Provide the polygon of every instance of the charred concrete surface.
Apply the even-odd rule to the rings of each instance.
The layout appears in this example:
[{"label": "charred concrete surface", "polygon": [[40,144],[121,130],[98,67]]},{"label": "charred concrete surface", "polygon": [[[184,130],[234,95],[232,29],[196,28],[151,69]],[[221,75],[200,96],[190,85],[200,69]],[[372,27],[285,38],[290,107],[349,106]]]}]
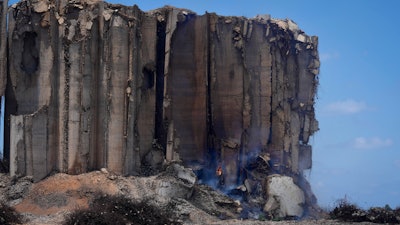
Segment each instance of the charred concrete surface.
[{"label": "charred concrete surface", "polygon": [[[318,83],[319,63],[317,47],[319,38],[307,36],[292,20],[276,20],[267,15],[253,18],[219,16],[212,13],[198,15],[188,10],[166,7],[145,13],[136,6],[130,7],[92,0],[62,1],[23,0],[9,8],[8,21],[8,63],[7,80],[1,76],[1,84],[7,84],[6,96],[8,127],[6,135],[6,153],[10,155],[10,174],[19,176],[30,175],[37,182],[55,171],[78,174],[105,167],[118,174],[132,175],[150,174],[160,169],[165,161],[179,161],[194,169],[201,181],[226,191],[242,190],[249,201],[255,204],[265,204],[268,175],[275,174],[290,176],[305,192],[307,204],[315,203],[315,198],[302,174],[305,169],[310,169],[312,164],[309,138],[319,128],[313,111]],[[4,46],[5,38],[1,37],[0,44]],[[2,16],[1,25],[6,22]]]}]

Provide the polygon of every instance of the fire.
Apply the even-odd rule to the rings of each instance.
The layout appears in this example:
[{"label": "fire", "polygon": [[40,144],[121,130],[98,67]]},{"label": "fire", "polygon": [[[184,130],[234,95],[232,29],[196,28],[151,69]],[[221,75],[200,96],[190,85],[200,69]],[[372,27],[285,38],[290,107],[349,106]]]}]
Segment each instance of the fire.
[{"label": "fire", "polygon": [[223,172],[221,165],[220,167],[219,165],[216,171],[216,175],[219,177],[222,176]]}]

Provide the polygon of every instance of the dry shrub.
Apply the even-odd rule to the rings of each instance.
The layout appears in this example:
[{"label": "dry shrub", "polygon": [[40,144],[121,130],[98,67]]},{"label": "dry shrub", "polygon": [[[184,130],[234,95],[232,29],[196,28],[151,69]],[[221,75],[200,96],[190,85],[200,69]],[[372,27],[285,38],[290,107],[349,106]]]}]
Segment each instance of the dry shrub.
[{"label": "dry shrub", "polygon": [[367,216],[369,221],[375,223],[388,223],[393,224],[398,223],[400,222],[396,217],[395,211],[390,209],[391,208],[372,207],[374,208],[370,208],[367,212]]},{"label": "dry shrub", "polygon": [[396,215],[397,216],[400,218],[400,206],[398,207],[395,209],[394,208],[394,212]]},{"label": "dry shrub", "polygon": [[21,224],[21,215],[16,212],[14,208],[10,207],[9,206],[5,204],[0,202],[0,224],[2,225],[17,224]]},{"label": "dry shrub", "polygon": [[158,225],[169,225],[182,224],[173,220],[173,216],[172,216],[152,205],[148,201],[136,202],[122,196],[97,195],[93,201],[89,209],[83,210],[77,210],[69,215],[67,217],[63,225],[107,225],[111,224],[116,225],[128,224],[139,225],[151,224]]},{"label": "dry shrub", "polygon": [[345,198],[346,199],[342,199],[338,200],[337,205],[329,214],[332,219],[336,219],[341,221],[352,222],[358,222],[367,221],[366,212],[358,207],[357,205],[351,203]]},{"label": "dry shrub", "polygon": [[382,208],[383,207],[373,207],[367,210],[363,210],[354,204],[350,203],[347,199],[342,199],[338,201],[337,205],[334,210],[330,212],[330,218],[335,219],[342,221],[349,222],[363,222],[384,223],[395,224],[400,223],[400,209],[398,208],[394,210],[387,206]]}]

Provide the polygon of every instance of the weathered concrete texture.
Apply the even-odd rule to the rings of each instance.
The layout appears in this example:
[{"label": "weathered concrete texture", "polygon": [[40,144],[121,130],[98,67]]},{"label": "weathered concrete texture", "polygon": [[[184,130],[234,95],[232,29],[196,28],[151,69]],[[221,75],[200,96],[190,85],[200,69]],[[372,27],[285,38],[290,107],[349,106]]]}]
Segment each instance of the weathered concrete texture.
[{"label": "weathered concrete texture", "polygon": [[[10,149],[12,153],[12,173],[21,175],[32,174],[37,181],[54,170],[75,174],[105,167],[119,174],[138,174],[160,165],[164,157],[168,161],[181,160],[188,166],[199,166],[205,170],[214,171],[219,165],[222,169],[224,180],[220,183],[227,187],[238,186],[246,180],[254,190],[272,173],[301,176],[303,170],[311,168],[311,148],[308,144],[310,136],[319,129],[314,112],[314,100],[318,82],[319,63],[317,49],[318,37],[308,37],[292,20],[276,20],[264,15],[251,19],[240,17],[223,17],[210,13],[200,16],[187,10],[167,7],[149,12],[142,12],[136,6],[130,7],[94,1],[36,1],[24,0],[13,6],[9,14],[9,84],[7,89],[8,115],[12,115]],[[38,138],[40,145],[29,141]],[[35,157],[28,159],[29,153],[34,153]],[[213,172],[208,178],[217,179]],[[32,130],[44,129],[36,134]]]},{"label": "weathered concrete texture", "polygon": [[12,139],[11,148],[11,152],[10,159],[11,157],[10,172],[12,174],[23,174],[29,176],[33,176],[34,180],[37,181],[51,173],[53,169],[51,166],[53,152],[48,148],[49,135],[47,130],[48,124],[48,113],[47,108],[42,108],[41,110],[33,114],[25,115],[11,116],[11,135]]},{"label": "weathered concrete texture", "polygon": [[[154,76],[157,26],[156,19],[145,14],[136,7],[124,7],[102,3],[78,2],[64,5],[41,1],[37,2],[23,1],[11,8],[9,26],[9,46],[14,50],[9,52],[10,66],[10,79],[12,86],[9,91],[8,100],[18,105],[12,114],[19,115],[31,114],[46,107],[48,123],[43,125],[43,130],[47,132],[48,145],[36,150],[34,145],[28,146],[25,139],[25,148],[17,151],[27,151],[28,147],[37,151],[51,152],[55,156],[47,159],[47,174],[29,171],[37,179],[41,179],[53,170],[77,174],[89,171],[96,168],[107,167],[115,172],[129,174],[140,171],[140,160],[152,147],[154,135],[155,91]],[[24,125],[23,133],[30,133],[29,126]],[[12,170],[22,175],[29,173],[21,170]],[[27,161],[27,164],[38,164],[34,161]],[[12,152],[16,146],[10,146]]]},{"label": "weathered concrete texture", "polygon": [[6,25],[7,18],[6,20],[7,16],[8,0],[3,0],[1,1],[0,2],[0,96],[4,96],[6,86],[7,76],[7,56],[6,52],[7,48],[7,23]]},{"label": "weathered concrete texture", "polygon": [[302,190],[293,182],[293,178],[285,176],[276,175],[272,175],[268,177],[267,184],[267,192],[268,200],[264,207],[264,211],[272,215],[270,217],[277,218],[295,217],[299,218],[302,217],[304,212],[303,207],[305,203],[305,196]]},{"label": "weathered concrete texture", "polygon": [[179,21],[172,39],[171,48],[175,50],[171,54],[169,73],[165,76],[167,88],[166,120],[173,124],[175,138],[170,139],[177,142],[173,146],[184,161],[202,161],[204,156],[209,156],[208,161],[214,160],[216,164],[222,164],[227,175],[226,180],[228,185],[237,184],[239,177],[238,168],[246,164],[249,157],[265,152],[272,155],[273,169],[278,173],[296,174],[311,167],[311,149],[307,144],[310,136],[319,128],[314,116],[314,98],[318,80],[316,76],[319,65],[317,50],[317,37],[307,37],[291,20],[266,20],[262,18],[248,19],[233,17],[223,17],[212,14],[207,14],[203,16],[187,15]]}]

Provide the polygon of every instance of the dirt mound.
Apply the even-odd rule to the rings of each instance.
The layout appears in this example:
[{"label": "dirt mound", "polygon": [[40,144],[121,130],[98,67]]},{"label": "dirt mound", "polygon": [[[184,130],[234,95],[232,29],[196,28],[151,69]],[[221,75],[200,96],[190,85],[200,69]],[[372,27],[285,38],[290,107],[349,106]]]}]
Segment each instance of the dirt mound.
[{"label": "dirt mound", "polygon": [[100,192],[108,194],[118,194],[118,187],[100,172],[93,172],[91,173],[74,176],[63,174],[57,174],[48,178],[41,182],[34,184],[26,197],[18,204],[15,207],[18,212],[34,214],[39,216],[53,214],[62,211],[68,212],[78,208],[87,208],[91,197],[93,193]]}]

